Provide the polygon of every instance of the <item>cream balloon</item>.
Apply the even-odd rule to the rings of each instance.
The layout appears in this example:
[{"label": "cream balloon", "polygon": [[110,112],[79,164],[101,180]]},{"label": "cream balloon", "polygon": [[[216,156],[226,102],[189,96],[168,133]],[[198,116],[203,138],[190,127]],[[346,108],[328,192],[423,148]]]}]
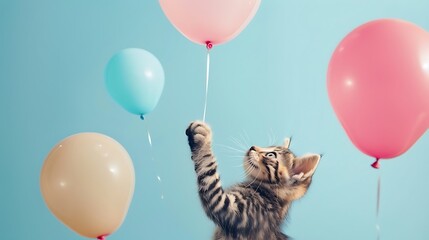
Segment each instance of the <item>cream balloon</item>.
[{"label": "cream balloon", "polygon": [[104,239],[104,236],[110,235],[120,227],[126,215],[133,196],[135,180],[134,168],[130,156],[120,143],[109,137],[98,133],[79,133],[63,140],[54,147],[46,158],[41,173],[40,181],[42,194],[48,207],[56,217],[73,230],[85,237]]}]

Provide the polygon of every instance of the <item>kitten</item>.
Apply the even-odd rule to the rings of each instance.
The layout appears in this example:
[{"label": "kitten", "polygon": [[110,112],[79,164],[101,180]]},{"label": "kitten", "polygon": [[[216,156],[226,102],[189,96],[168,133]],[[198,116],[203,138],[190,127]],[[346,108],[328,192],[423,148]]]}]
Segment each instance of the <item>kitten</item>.
[{"label": "kitten", "polygon": [[281,232],[281,225],[286,216],[292,201],[301,198],[306,192],[310,185],[313,175],[321,157],[320,155],[308,155],[301,157],[297,157],[289,150],[290,140],[286,139],[284,145],[264,148],[253,146],[249,149],[244,157],[244,168],[249,178],[244,182],[237,184],[226,190],[222,187],[217,169],[217,162],[211,148],[212,134],[210,127],[202,122],[192,122],[186,131],[199,186],[199,195],[204,209],[209,218],[217,225],[213,239],[218,240],[287,240],[288,236]]}]

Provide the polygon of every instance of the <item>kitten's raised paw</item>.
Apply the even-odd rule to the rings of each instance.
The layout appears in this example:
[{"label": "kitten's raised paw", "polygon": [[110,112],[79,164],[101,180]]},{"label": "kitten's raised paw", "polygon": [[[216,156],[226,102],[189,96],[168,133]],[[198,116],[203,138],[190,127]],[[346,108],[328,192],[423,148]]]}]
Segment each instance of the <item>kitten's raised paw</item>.
[{"label": "kitten's raised paw", "polygon": [[193,121],[189,126],[186,131],[186,135],[188,136],[188,142],[191,149],[193,151],[197,150],[206,144],[210,144],[211,138],[211,130],[209,126],[205,123],[200,121]]}]

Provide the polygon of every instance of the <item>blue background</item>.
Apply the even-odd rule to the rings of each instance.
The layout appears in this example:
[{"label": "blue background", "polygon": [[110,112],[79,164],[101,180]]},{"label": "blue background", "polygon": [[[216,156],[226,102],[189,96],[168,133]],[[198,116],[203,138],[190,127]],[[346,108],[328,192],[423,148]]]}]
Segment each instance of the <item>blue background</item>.
[{"label": "blue background", "polygon": [[[40,193],[39,178],[44,158],[57,142],[74,133],[92,131],[103,133],[116,139],[127,149],[133,160],[136,172],[135,194],[126,219],[121,228],[108,239],[210,239],[214,227],[202,211],[197,194],[196,181],[184,131],[190,121],[202,118],[204,102],[205,48],[188,41],[168,22],[156,0],[97,1],[65,1],[43,0],[38,1],[0,0],[0,140],[1,166],[0,229],[1,239],[82,239],[62,224],[49,212]],[[240,155],[224,146],[239,147],[234,138],[246,145],[269,145],[274,138],[280,144],[284,137],[293,135],[292,149],[298,154],[309,152],[324,153],[312,186],[306,197],[294,204],[284,228],[285,232],[297,239],[376,239],[376,187],[379,173],[382,181],[380,223],[382,239],[427,239],[429,232],[429,191],[427,175],[429,134],[425,134],[407,153],[393,160],[383,161],[380,172],[371,168],[372,159],[358,151],[350,142],[335,116],[328,99],[326,88],[326,70],[332,52],[340,40],[354,28],[370,20],[389,17],[406,19],[429,30],[429,0],[377,0],[346,1],[338,0],[312,1],[264,0],[257,14],[245,30],[234,40],[214,48],[211,53],[211,72],[207,119],[214,131],[214,141],[223,183],[227,186],[243,179]],[[157,107],[144,122],[122,109],[108,94],[104,85],[103,72],[108,59],[116,52],[127,47],[139,47],[152,52],[162,63],[166,76],[164,92]],[[149,145],[146,134],[149,128],[152,136],[153,150]],[[162,185],[155,179],[158,172],[163,180]],[[162,192],[165,200],[159,199]]]}]

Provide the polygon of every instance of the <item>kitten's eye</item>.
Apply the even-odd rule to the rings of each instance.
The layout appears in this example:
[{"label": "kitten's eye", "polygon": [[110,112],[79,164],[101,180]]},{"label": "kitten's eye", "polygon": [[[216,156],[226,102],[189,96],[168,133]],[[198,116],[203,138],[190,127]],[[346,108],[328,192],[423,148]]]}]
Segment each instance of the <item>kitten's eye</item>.
[{"label": "kitten's eye", "polygon": [[277,157],[277,153],[275,152],[269,152],[264,155],[267,157],[272,158],[276,158]]}]

